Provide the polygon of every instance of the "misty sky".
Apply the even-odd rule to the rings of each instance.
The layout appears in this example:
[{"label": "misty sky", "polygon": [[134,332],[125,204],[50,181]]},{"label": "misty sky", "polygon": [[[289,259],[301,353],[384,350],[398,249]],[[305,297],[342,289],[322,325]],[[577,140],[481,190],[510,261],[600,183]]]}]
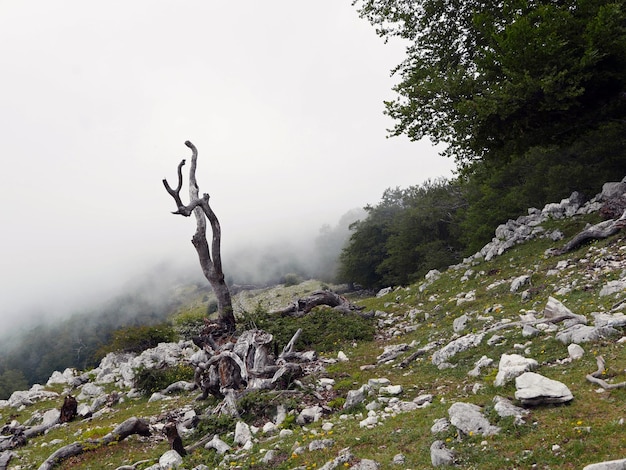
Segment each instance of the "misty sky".
[{"label": "misty sky", "polygon": [[404,138],[385,138],[392,121],[383,115],[383,101],[394,98],[389,70],[403,59],[402,44],[385,44],[366,21],[360,19],[350,0],[315,0],[171,1],[0,0],[0,134],[0,155],[2,159],[0,261],[0,318],[14,320],[35,306],[42,312],[70,308],[77,301],[115,287],[166,259],[196,260],[190,241],[195,221],[170,214],[175,206],[160,182],[165,176],[175,185],[177,163],[191,154],[183,144],[189,138],[199,149],[198,179],[201,192],[207,192],[222,224],[224,251],[316,233],[324,222],[333,225],[348,209],[378,202],[385,188],[418,184],[428,178],[451,175],[453,162],[442,157],[427,142],[413,143]]}]

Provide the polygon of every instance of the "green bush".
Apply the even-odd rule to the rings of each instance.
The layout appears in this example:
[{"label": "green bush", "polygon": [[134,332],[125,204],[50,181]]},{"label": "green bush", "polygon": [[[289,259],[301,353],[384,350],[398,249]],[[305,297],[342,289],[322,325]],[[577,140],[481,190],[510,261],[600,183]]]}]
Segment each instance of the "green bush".
[{"label": "green bush", "polygon": [[130,352],[139,353],[147,349],[155,347],[162,342],[172,342],[178,339],[178,336],[173,328],[165,323],[151,326],[130,326],[121,328],[113,332],[112,340],[107,344],[100,348],[97,354],[101,357],[110,352]]},{"label": "green bush", "polygon": [[286,274],[285,274],[282,280],[285,287],[288,287],[297,285],[301,283],[302,282],[302,278],[298,275],[294,273],[288,273]]},{"label": "green bush", "polygon": [[[205,320],[208,316],[202,310],[197,309],[186,311],[175,316],[172,320],[174,330],[180,337],[186,340],[190,340],[194,336],[198,335],[205,325]],[[209,304],[210,309],[211,304]]]},{"label": "green bush", "polygon": [[365,318],[356,313],[342,313],[328,307],[318,307],[295,321],[292,317],[272,315],[259,304],[253,313],[244,312],[243,317],[239,324],[240,328],[244,329],[257,328],[262,329],[272,334],[277,347],[280,351],[286,345],[296,332],[298,328],[302,328],[302,333],[297,343],[300,348],[312,349],[318,352],[330,352],[340,350],[348,341],[367,340],[373,339],[375,327],[372,319]]},{"label": "green bush", "polygon": [[135,370],[134,387],[143,393],[150,394],[163,390],[172,383],[183,380],[188,381],[193,381],[194,375],[194,368],[188,365],[179,364],[175,366],[159,369],[150,369],[142,367]]}]

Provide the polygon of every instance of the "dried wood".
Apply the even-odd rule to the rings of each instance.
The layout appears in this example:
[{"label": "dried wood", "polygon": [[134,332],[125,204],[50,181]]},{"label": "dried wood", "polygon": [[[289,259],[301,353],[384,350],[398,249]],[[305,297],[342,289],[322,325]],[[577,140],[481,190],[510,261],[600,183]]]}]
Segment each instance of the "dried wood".
[{"label": "dried wood", "polygon": [[588,381],[599,385],[604,389],[609,390],[613,389],[626,388],[626,381],[619,383],[611,384],[600,378],[604,376],[606,372],[605,365],[605,359],[601,356],[596,356],[597,367],[598,367],[597,371],[587,375],[586,378]]},{"label": "dried wood", "polygon": [[626,212],[625,210],[620,218],[615,220],[611,219],[604,221],[583,230],[576,235],[560,249],[554,250],[555,254],[560,255],[572,251],[588,241],[607,238],[619,232],[622,228],[626,227]]},{"label": "dried wood", "polygon": [[293,316],[297,317],[305,315],[310,312],[313,308],[323,305],[338,309],[342,311],[354,311],[362,309],[350,303],[346,298],[331,291],[321,290],[312,292],[309,296],[297,300],[283,309],[271,312],[273,314],[285,316]]},{"label": "dried wood", "polygon": [[[235,332],[235,319],[230,292],[223,273],[221,255],[221,229],[219,221],[209,203],[210,196],[206,193],[199,197],[199,188],[196,178],[197,156],[197,149],[189,140],[184,143],[192,151],[192,155],[189,176],[189,193],[190,203],[186,206],[182,201],[180,194],[183,182],[182,169],[185,163],[184,158],[179,164],[177,170],[178,182],[176,188],[172,188],[165,178],[163,183],[166,190],[174,200],[178,209],[172,213],[188,217],[193,213],[196,219],[196,231],[192,238],[192,243],[196,250],[203,273],[209,282],[216,296],[218,304],[218,324],[229,333]],[[211,226],[212,236],[210,249],[207,239],[207,218]]]},{"label": "dried wood", "polygon": [[142,419],[133,417],[128,419],[119,425],[112,431],[100,439],[89,440],[86,442],[75,442],[58,449],[53,453],[39,466],[39,470],[50,470],[58,463],[70,457],[79,455],[88,450],[115,442],[122,441],[131,435],[136,434],[143,436],[149,436],[150,434],[148,423]]}]

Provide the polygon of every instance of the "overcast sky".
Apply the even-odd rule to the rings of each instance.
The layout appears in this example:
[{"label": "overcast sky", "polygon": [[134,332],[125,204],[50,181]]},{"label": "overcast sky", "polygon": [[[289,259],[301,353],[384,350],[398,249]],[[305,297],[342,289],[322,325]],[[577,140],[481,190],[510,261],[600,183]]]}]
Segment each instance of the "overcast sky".
[{"label": "overcast sky", "polygon": [[169,214],[175,207],[160,182],[165,176],[175,185],[177,163],[191,154],[183,142],[190,139],[199,149],[198,180],[201,192],[208,192],[222,225],[225,251],[309,233],[314,236],[324,222],[333,225],[348,209],[378,202],[385,188],[418,184],[431,177],[450,176],[454,162],[439,156],[428,142],[413,143],[404,138],[385,138],[392,123],[383,113],[383,100],[393,99],[391,69],[403,59],[402,44],[385,44],[351,6],[351,0],[189,1],[133,0],[96,2],[83,0],[0,0],[0,154],[2,161],[0,255],[0,319],[17,319],[32,307],[58,309],[121,284],[159,262],[174,257],[191,260],[196,258],[189,240],[195,228],[194,221]]}]

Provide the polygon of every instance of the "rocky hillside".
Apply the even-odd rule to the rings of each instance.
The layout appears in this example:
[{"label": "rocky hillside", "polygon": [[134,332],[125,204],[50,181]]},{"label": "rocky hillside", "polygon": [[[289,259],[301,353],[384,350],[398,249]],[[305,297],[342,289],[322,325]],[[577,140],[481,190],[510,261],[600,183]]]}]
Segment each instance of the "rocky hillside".
[{"label": "rocky hillside", "polygon": [[[443,272],[431,271],[420,284],[382,290],[376,297],[354,300],[363,307],[362,314],[377,325],[373,341],[344,342],[306,356],[305,375],[279,389],[239,395],[235,413],[227,414],[218,399],[198,400],[192,377],[201,353],[192,342],[167,343],[138,355],[110,353],[95,370],[55,372],[47,383],[15,394],[1,404],[0,469],[94,468],[129,469],[293,468],[416,469],[447,465],[465,469],[626,469],[626,315],[626,246],[620,220],[601,221],[600,208],[626,192],[626,183],[606,184],[602,194],[585,203],[577,194],[500,226],[493,241],[480,252]],[[246,294],[239,301],[249,307],[268,301],[290,303],[294,295],[304,295],[314,286],[302,285],[293,292],[267,291]],[[155,384],[158,370],[170,370],[169,381],[153,393],[140,392],[145,383]],[[75,416],[65,422],[69,396],[76,397]],[[332,322],[320,328],[320,336],[333,330]]]}]

